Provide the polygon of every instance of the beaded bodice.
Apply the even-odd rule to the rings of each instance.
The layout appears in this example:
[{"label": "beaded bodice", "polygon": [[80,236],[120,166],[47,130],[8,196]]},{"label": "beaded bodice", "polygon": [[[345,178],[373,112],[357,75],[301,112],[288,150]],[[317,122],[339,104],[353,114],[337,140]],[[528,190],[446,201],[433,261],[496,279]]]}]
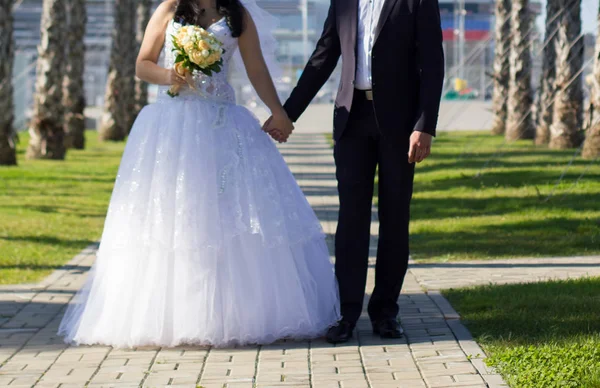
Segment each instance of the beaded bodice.
[{"label": "beaded bodice", "polygon": [[[206,29],[211,33],[215,35],[218,40],[222,42],[224,51],[223,57],[223,66],[221,72],[208,76],[202,73],[198,72],[194,77],[196,88],[195,90],[187,86],[183,87],[175,99],[207,99],[222,102],[235,103],[235,95],[234,90],[228,82],[227,76],[231,59],[235,51],[237,50],[238,40],[232,36],[231,31],[224,17],[219,20]],[[183,25],[173,20],[169,22],[167,29],[164,48],[164,68],[173,68],[175,61],[175,56],[173,49],[172,37]],[[159,99],[173,99],[165,93],[169,88],[168,86],[161,86],[159,90]]]}]

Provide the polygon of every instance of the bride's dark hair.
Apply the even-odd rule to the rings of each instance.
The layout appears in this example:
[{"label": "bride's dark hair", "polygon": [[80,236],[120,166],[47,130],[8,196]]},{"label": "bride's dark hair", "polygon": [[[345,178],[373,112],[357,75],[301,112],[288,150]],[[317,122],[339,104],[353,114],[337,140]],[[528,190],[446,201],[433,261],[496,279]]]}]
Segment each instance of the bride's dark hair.
[{"label": "bride's dark hair", "polygon": [[[216,0],[217,11],[225,18],[232,32],[232,37],[239,37],[243,31],[243,7],[239,0]],[[200,21],[202,13],[202,8],[200,5],[198,0],[178,0],[175,15],[175,20],[187,24],[200,26],[201,25]]]}]

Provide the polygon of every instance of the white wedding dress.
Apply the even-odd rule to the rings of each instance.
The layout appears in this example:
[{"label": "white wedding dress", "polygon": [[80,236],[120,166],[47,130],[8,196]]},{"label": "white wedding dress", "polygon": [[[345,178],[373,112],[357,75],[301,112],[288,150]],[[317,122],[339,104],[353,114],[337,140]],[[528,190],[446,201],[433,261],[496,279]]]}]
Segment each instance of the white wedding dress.
[{"label": "white wedding dress", "polygon": [[[170,346],[189,344],[224,346],[272,342],[284,338],[304,339],[321,335],[339,319],[338,290],[323,233],[319,222],[273,142],[261,129],[259,122],[246,108],[236,105],[234,93],[225,76],[231,57],[238,47],[224,18],[208,28],[224,43],[224,71],[212,77],[196,76],[197,90],[185,89],[175,99],[166,95],[166,87],[161,87],[158,101],[144,108],[132,128],[117,177],[96,261],[85,285],[70,304],[58,330],[67,342],[77,344],[100,344],[124,347],[149,345]],[[181,25],[171,21],[167,30],[164,67],[171,68],[174,62],[170,37]]]}]

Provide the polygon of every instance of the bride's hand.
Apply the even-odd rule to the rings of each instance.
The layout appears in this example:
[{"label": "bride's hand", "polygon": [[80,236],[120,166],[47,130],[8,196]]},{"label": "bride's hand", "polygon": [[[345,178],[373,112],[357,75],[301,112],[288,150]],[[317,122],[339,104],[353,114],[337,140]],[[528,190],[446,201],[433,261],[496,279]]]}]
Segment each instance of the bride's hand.
[{"label": "bride's hand", "polygon": [[166,69],[167,71],[166,76],[166,80],[165,84],[168,85],[177,85],[182,86],[187,84],[186,78],[180,75],[173,68],[171,69]]},{"label": "bride's hand", "polygon": [[286,142],[293,130],[294,126],[292,122],[284,111],[273,114],[269,120],[265,123],[264,130],[268,133],[277,141],[281,143]]}]

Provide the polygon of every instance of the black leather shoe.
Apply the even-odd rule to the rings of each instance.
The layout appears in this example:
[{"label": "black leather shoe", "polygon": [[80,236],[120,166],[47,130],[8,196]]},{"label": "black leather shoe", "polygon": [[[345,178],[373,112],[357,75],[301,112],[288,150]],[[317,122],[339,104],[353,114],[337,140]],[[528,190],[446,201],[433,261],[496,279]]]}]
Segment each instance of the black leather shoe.
[{"label": "black leather shoe", "polygon": [[334,326],[329,329],[326,335],[326,340],[330,343],[335,344],[340,343],[344,343],[350,340],[353,336],[353,332],[355,325],[347,321],[341,320]]},{"label": "black leather shoe", "polygon": [[391,339],[395,339],[402,338],[403,334],[404,334],[403,330],[399,325],[396,319],[387,319],[383,320],[372,322],[373,328],[373,333],[380,336],[382,338]]}]

